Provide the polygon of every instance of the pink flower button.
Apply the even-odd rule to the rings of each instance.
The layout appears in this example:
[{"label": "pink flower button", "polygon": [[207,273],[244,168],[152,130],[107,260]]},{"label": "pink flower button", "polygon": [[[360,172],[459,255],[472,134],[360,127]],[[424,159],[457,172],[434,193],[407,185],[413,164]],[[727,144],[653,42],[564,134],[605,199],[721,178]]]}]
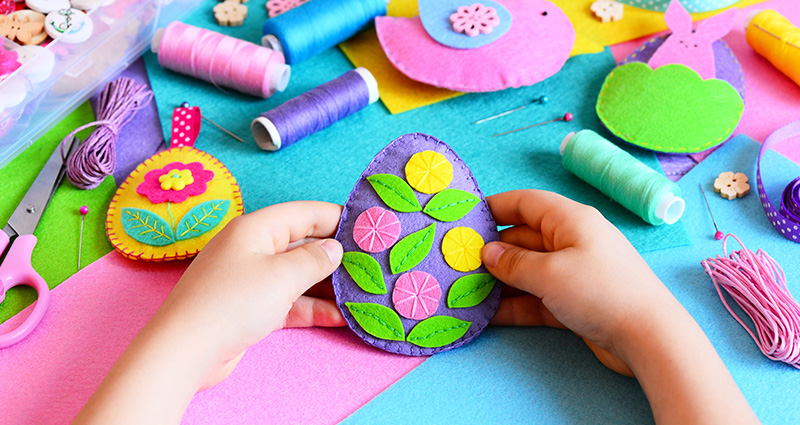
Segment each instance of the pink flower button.
[{"label": "pink flower button", "polygon": [[463,33],[471,37],[475,37],[482,33],[487,34],[491,33],[500,23],[500,19],[495,8],[485,6],[479,3],[468,6],[461,6],[449,17],[455,31],[459,33]]},{"label": "pink flower button", "polygon": [[419,271],[415,271],[401,275],[396,282],[393,294],[393,303],[398,313],[404,317],[415,320],[421,320],[431,316],[437,311],[442,292],[440,285],[434,277],[427,273]]},{"label": "pink flower button", "polygon": [[286,12],[309,1],[307,0],[270,0],[266,3],[266,7],[270,18],[277,16]]},{"label": "pink flower button", "polygon": [[398,240],[401,230],[401,225],[395,214],[387,210],[380,207],[373,207],[360,214],[354,225],[353,236],[354,240],[361,249],[367,252],[374,253],[381,252],[389,248]]}]

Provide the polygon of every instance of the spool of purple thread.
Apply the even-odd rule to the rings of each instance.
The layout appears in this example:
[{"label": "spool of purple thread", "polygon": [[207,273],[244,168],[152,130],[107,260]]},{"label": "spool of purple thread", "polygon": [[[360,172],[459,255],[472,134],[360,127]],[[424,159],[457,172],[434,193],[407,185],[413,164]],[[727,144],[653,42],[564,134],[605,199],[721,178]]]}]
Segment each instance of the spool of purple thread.
[{"label": "spool of purple thread", "polygon": [[289,146],[306,137],[321,130],[377,101],[379,97],[378,85],[374,77],[367,69],[359,67],[342,75],[338,78],[317,87],[308,92],[287,101],[278,107],[262,114],[252,122],[251,127],[254,139],[261,149],[273,151]]}]

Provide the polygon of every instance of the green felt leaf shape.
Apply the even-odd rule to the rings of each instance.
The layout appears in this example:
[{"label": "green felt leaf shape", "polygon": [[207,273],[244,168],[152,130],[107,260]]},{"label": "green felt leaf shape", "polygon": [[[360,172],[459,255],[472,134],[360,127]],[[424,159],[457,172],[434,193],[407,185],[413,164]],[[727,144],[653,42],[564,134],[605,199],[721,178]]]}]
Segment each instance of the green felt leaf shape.
[{"label": "green felt leaf shape", "polygon": [[135,240],[142,243],[153,246],[164,246],[172,244],[176,241],[173,230],[167,221],[155,213],[147,210],[132,208],[122,208],[122,214],[121,219],[123,228],[126,233]]},{"label": "green felt leaf shape", "polygon": [[347,307],[355,319],[364,330],[371,335],[381,339],[399,341],[403,341],[405,337],[402,323],[399,315],[389,308],[379,304],[369,303],[345,303]]},{"label": "green felt leaf shape", "polygon": [[434,223],[425,228],[409,235],[402,239],[391,249],[390,256],[390,267],[392,274],[402,273],[418,265],[428,254],[431,250],[435,234],[436,224]]},{"label": "green felt leaf shape", "polygon": [[223,219],[227,213],[230,205],[230,200],[211,200],[200,204],[189,210],[180,220],[176,228],[176,236],[177,240],[187,240],[201,235],[215,228]]},{"label": "green felt leaf shape", "polygon": [[398,212],[420,212],[422,208],[413,190],[404,180],[397,176],[390,174],[376,174],[367,177],[368,182],[370,183],[378,195],[384,202],[387,206]]},{"label": "green felt leaf shape", "polygon": [[429,348],[435,348],[445,346],[454,342],[463,336],[471,326],[471,322],[465,321],[449,316],[433,316],[417,324],[410,332],[407,338],[407,341],[419,346]]},{"label": "green felt leaf shape", "polygon": [[490,273],[479,273],[462,277],[455,281],[448,294],[447,302],[448,308],[466,308],[475,306],[483,302],[490,293],[494,287],[496,280]]},{"label": "green felt leaf shape", "polygon": [[724,142],[735,130],[743,114],[744,102],[735,89],[727,82],[716,79],[703,80],[695,71],[683,65],[667,65],[653,70],[645,63],[633,62],[617,68],[607,77],[599,95],[596,107],[598,116],[613,134],[628,142],[649,149],[663,152],[686,153],[703,151]]},{"label": "green felt leaf shape", "polygon": [[435,219],[445,222],[453,222],[461,219],[469,213],[480,201],[478,197],[466,191],[455,189],[445,189],[434,196],[426,205],[423,212]]},{"label": "green felt leaf shape", "polygon": [[367,254],[358,252],[347,252],[343,254],[342,263],[349,274],[360,288],[369,293],[379,295],[386,294],[387,292],[383,275],[380,264],[371,256]]}]

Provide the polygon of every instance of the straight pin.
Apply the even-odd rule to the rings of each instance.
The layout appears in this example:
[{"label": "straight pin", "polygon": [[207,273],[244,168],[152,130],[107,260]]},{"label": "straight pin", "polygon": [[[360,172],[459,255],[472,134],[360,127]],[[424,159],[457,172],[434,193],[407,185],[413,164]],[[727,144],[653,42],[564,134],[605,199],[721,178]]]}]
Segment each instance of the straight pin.
[{"label": "straight pin", "polygon": [[83,235],[85,215],[88,213],[88,207],[84,205],[85,206],[81,206],[79,210],[81,215],[80,237],[79,240],[78,264],[78,271],[80,271],[82,262],[81,263],[82,249]]},{"label": "straight pin", "polygon": [[493,135],[492,137],[497,137],[525,130],[535,127],[555,122],[560,121],[564,121],[568,122],[573,120],[574,118],[573,114],[568,112],[562,117],[548,121],[528,126]]},{"label": "straight pin", "polygon": [[[505,116],[523,109],[530,105],[524,105],[513,109],[509,110],[493,116],[476,121],[472,123],[474,125],[481,124],[488,121]],[[550,99],[546,96],[541,96],[537,99],[535,99],[530,103],[535,104],[542,104],[542,105],[546,104]]]},{"label": "straight pin", "polygon": [[[216,127],[238,141],[242,143],[245,143],[245,141],[231,132],[217,124],[201,114],[201,118],[212,125]],[[190,106],[187,102],[183,102],[180,107],[187,108]]]},{"label": "straight pin", "polygon": [[715,239],[718,240],[722,240],[724,236],[724,234],[720,231],[719,230],[716,223],[712,212],[706,196],[702,183],[701,182],[700,186],[702,194],[706,204],[714,226],[716,231],[715,235]]}]

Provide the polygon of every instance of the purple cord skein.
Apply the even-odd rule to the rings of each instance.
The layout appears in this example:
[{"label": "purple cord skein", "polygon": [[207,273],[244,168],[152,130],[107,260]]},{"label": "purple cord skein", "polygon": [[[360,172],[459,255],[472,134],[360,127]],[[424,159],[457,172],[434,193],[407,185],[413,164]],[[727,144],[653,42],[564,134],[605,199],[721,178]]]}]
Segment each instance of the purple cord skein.
[{"label": "purple cord skein", "polygon": [[[262,114],[253,123],[254,138],[262,149],[275,150],[289,146],[310,135],[326,128],[338,121],[368,106],[371,102],[370,88],[363,75],[356,71],[352,70],[335,79],[299,96],[289,100],[280,106]],[[274,126],[273,133],[266,129],[270,125],[263,122],[267,121]],[[279,137],[274,137],[274,129]]]},{"label": "purple cord skein", "polygon": [[79,132],[86,128],[97,126],[90,136],[80,145],[70,157],[66,159],[67,165],[66,176],[75,187],[86,190],[95,188],[101,184],[105,177],[113,173],[116,163],[116,145],[119,133],[124,126],[132,120],[138,110],[143,108],[153,98],[153,94],[146,85],[137,84],[134,80],[123,77],[107,84],[99,95],[97,121],[79,127],[66,136],[62,141],[61,148],[62,156],[66,155],[64,146],[70,144],[73,137]]}]

